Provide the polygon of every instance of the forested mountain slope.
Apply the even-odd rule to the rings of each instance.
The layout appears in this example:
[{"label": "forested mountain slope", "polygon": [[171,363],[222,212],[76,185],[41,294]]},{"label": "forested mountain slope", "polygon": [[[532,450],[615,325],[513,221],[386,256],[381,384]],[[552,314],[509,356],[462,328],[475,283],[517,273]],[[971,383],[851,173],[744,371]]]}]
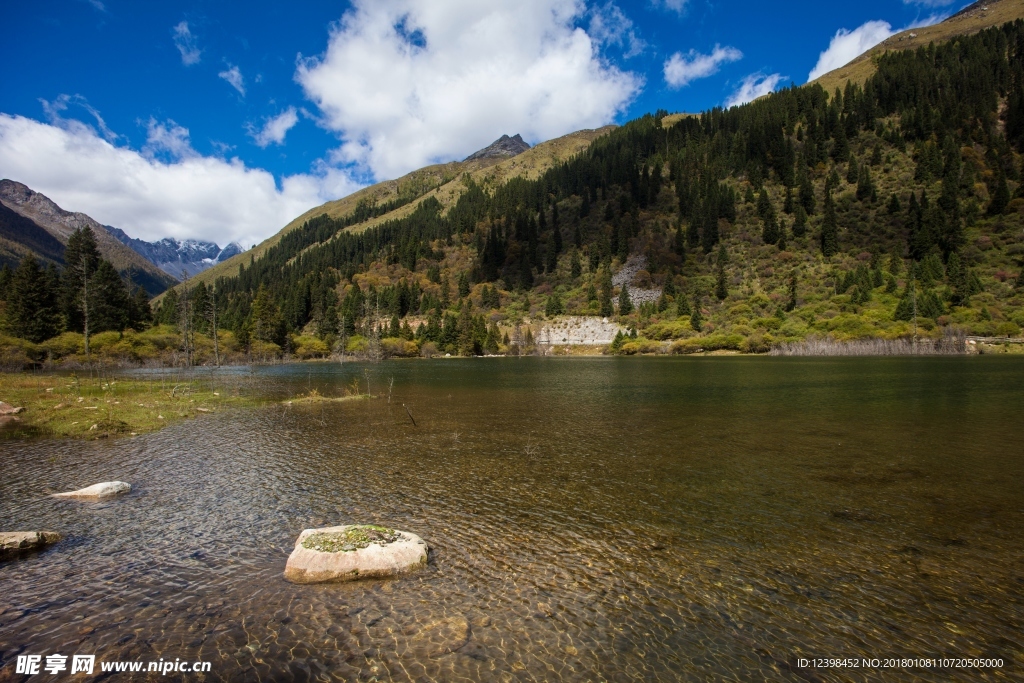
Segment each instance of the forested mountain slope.
[{"label": "forested mountain slope", "polygon": [[951,40],[963,35],[969,35],[1019,19],[1024,18],[1024,0],[995,0],[990,2],[980,1],[967,6],[942,22],[929,26],[905,30],[890,37],[842,67],[827,73],[813,81],[829,92],[844,87],[847,81],[862,84],[875,72],[875,60],[880,55],[893,50],[909,50]]},{"label": "forested mountain slope", "polygon": [[360,231],[386,221],[408,216],[424,198],[435,197],[446,207],[452,205],[465,189],[460,179],[467,173],[478,182],[493,186],[513,177],[534,177],[586,148],[592,140],[614,128],[610,126],[595,131],[585,130],[542,143],[511,158],[495,155],[480,156],[472,155],[464,161],[428,166],[395,180],[381,182],[345,197],[311,209],[292,221],[276,234],[245,253],[227,260],[192,278],[188,287],[203,283],[208,286],[221,277],[237,275],[241,266],[260,260],[288,234],[308,221],[323,216],[342,220],[337,230]]},{"label": "forested mountain slope", "polygon": [[[946,44],[882,55],[867,83],[828,94],[818,85],[788,89],[745,106],[682,118],[666,129],[662,113],[636,120],[595,140],[585,151],[534,176],[481,182],[464,176],[449,198],[434,192],[399,216],[358,232],[345,229],[349,219],[320,216],[295,227],[237,276],[218,280],[215,294],[223,325],[246,339],[286,344],[290,334],[318,334],[325,342],[377,333],[408,337],[425,320],[418,338],[464,354],[500,348],[502,325],[560,313],[614,315],[639,332],[633,351],[650,342],[679,339],[678,348],[733,348],[760,352],[781,341],[828,334],[841,338],[937,335],[945,325],[980,334],[1019,334],[1022,301],[1020,259],[1024,253],[1020,155],[1024,144],[1024,22],[1019,21]],[[634,265],[622,285],[612,281],[629,259]]]}]

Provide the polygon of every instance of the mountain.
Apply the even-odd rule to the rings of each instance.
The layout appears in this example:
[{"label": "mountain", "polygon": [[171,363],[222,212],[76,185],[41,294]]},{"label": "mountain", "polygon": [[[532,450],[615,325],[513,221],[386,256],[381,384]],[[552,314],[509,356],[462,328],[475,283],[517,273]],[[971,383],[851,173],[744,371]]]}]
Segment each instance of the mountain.
[{"label": "mountain", "polygon": [[[130,274],[134,283],[142,287],[152,296],[159,294],[178,281],[117,240],[107,228],[84,213],[70,212],[63,209],[43,194],[36,192],[19,182],[3,179],[0,183],[0,204],[21,217],[27,219],[64,245],[76,229],[88,227],[94,232],[101,255],[112,263],[122,275]],[[21,228],[28,228],[27,224],[21,224]],[[39,234],[33,232],[34,238]]]},{"label": "mountain", "polygon": [[120,229],[106,226],[108,231],[118,240],[179,281],[193,276],[244,251],[237,243],[232,243],[223,248],[214,243],[198,240],[188,240],[180,241],[174,238],[165,238],[156,242],[148,242],[129,236]]},{"label": "mountain", "polygon": [[1024,3],[1019,0],[993,0],[974,2],[940,23],[925,27],[910,29],[891,36],[844,66],[822,75],[811,82],[822,86],[830,94],[837,88],[844,88],[847,81],[862,84],[876,71],[877,58],[887,52],[910,50],[936,43],[946,42],[959,36],[975,34],[982,30],[1001,25],[1024,17]]},{"label": "mountain", "polygon": [[0,262],[14,269],[26,255],[33,254],[44,263],[63,264],[64,245],[43,228],[31,220],[17,213],[5,205],[0,204]]},{"label": "mountain", "polygon": [[598,129],[578,131],[537,145],[513,157],[486,156],[466,161],[432,165],[412,172],[400,178],[375,184],[343,198],[325,203],[307,211],[290,222],[276,234],[247,251],[224,261],[198,274],[190,282],[191,286],[199,283],[212,284],[217,278],[237,276],[241,269],[262,258],[286,236],[312,219],[322,216],[334,219],[366,216],[344,227],[347,232],[360,232],[388,221],[406,218],[425,200],[435,197],[447,209],[453,206],[466,190],[463,180],[466,174],[476,182],[495,188],[514,178],[535,179],[554,166],[567,160],[587,149],[593,141],[615,130],[615,125]]},{"label": "mountain", "polygon": [[465,159],[465,161],[470,161],[475,159],[492,158],[506,158],[516,156],[530,149],[530,145],[523,140],[519,134],[509,138],[507,134],[502,136],[492,144],[476,152]]},{"label": "mountain", "polygon": [[[379,335],[383,354],[499,352],[559,314],[607,318],[632,331],[611,349],[620,352],[767,351],[785,344],[829,337],[838,340],[877,339],[875,350],[932,348],[946,336],[963,347],[963,335],[1018,337],[1024,321],[1024,21],[1017,21],[923,49],[885,51],[872,62],[875,73],[835,94],[817,84],[788,88],[737,108],[711,110],[696,116],[647,115],[615,129],[587,132],[538,145],[520,155],[471,170],[486,158],[429,168],[309,211],[246,257],[236,257],[196,277],[217,277],[216,304],[222,329],[232,330],[243,345],[252,340],[322,351],[343,339],[350,350],[365,353]],[[409,178],[430,179],[415,188],[404,193]],[[174,321],[173,309],[160,309],[160,320]]]}]

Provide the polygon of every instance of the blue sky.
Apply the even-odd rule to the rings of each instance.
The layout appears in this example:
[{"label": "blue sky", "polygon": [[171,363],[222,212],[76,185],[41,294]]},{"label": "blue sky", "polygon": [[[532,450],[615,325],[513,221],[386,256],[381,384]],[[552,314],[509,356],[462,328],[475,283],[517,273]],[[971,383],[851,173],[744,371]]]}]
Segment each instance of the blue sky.
[{"label": "blue sky", "polygon": [[6,7],[0,51],[9,74],[0,96],[0,176],[22,181],[71,210],[80,210],[147,240],[168,236],[250,244],[269,236],[302,211],[373,181],[395,177],[428,163],[462,158],[504,133],[521,133],[531,144],[582,128],[622,122],[656,109],[695,111],[742,101],[792,82],[803,84],[815,67],[839,66],[896,30],[937,20],[959,9],[963,2],[880,0],[855,3],[652,0],[586,3],[581,0],[362,0],[352,3],[203,2],[159,3],[112,0],[42,0]]}]

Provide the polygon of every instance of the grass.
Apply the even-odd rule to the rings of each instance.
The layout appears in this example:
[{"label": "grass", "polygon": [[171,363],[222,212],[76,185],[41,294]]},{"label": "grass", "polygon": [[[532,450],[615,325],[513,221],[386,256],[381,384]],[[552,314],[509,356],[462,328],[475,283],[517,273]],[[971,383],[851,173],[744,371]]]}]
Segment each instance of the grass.
[{"label": "grass", "polygon": [[90,439],[134,435],[156,431],[169,424],[234,407],[253,405],[256,401],[235,387],[216,387],[206,382],[168,377],[148,379],[128,379],[108,377],[84,377],[74,374],[70,375],[15,373],[0,373],[0,400],[24,409],[15,419],[7,418],[0,432],[6,438],[41,436]]},{"label": "grass", "polygon": [[311,534],[304,539],[302,543],[303,548],[329,553],[348,552],[363,549],[371,544],[386,545],[399,539],[399,534],[394,530],[386,527],[373,525],[356,525],[339,532],[319,532]]},{"label": "grass", "polygon": [[892,36],[847,64],[823,75],[813,81],[819,84],[830,94],[837,88],[843,89],[847,81],[863,84],[875,71],[874,58],[891,50],[917,49],[933,42],[938,43],[950,40],[960,35],[968,35],[1024,17],[1024,4],[1014,0],[996,0],[985,3],[979,3],[968,11],[961,12],[936,25],[907,30]]}]

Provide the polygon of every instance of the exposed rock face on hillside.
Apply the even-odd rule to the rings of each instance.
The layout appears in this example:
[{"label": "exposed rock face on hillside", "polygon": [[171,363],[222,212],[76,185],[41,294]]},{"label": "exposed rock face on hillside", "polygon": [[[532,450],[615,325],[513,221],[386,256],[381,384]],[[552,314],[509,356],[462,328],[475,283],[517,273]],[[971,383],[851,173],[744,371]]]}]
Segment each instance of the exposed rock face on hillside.
[{"label": "exposed rock face on hillside", "polygon": [[223,248],[214,243],[198,240],[186,240],[182,241],[172,238],[165,238],[155,242],[150,242],[130,237],[120,229],[107,226],[111,234],[118,240],[171,276],[181,280],[183,272],[186,277],[191,277],[231,257],[244,251],[237,243],[232,243]]},{"label": "exposed rock face on hillside", "polygon": [[0,181],[0,203],[43,228],[64,245],[75,230],[86,227],[91,228],[96,237],[97,245],[102,256],[111,262],[122,274],[130,270],[135,284],[140,285],[151,295],[159,294],[174,283],[173,279],[150,262],[117,240],[106,227],[84,213],[66,211],[44,195],[33,190],[21,183],[6,179]]},{"label": "exposed rock face on hillside", "polygon": [[512,137],[507,135],[503,135],[491,145],[476,152],[465,159],[467,161],[476,159],[501,157],[512,157],[522,153],[531,148],[530,145],[523,140],[519,134]]}]

